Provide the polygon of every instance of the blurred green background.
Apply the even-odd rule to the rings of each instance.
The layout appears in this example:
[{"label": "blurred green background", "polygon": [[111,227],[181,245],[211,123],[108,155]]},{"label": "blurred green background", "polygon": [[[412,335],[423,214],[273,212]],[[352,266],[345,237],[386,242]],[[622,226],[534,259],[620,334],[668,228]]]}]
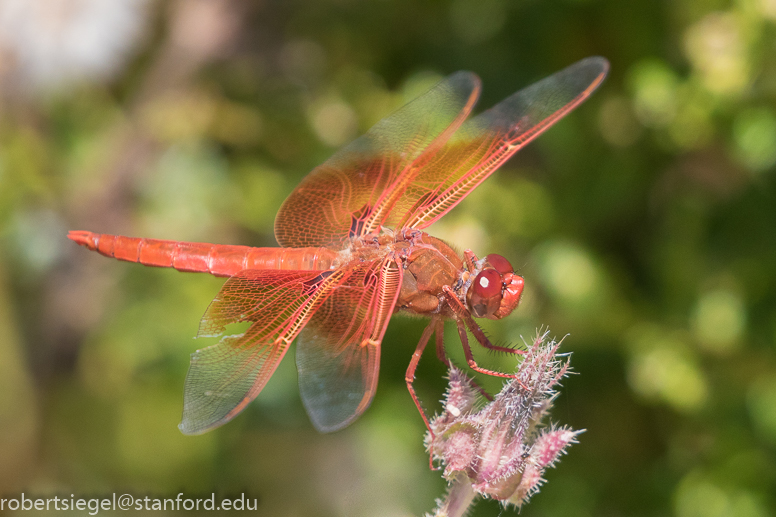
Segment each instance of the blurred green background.
[{"label": "blurred green background", "polygon": [[[425,321],[394,317],[384,343],[380,386],[371,408],[347,431],[321,436],[312,429],[299,400],[293,358],[289,354],[261,396],[234,422],[200,437],[185,437],[177,430],[189,354],[213,341],[190,339],[222,280],[107,260],[66,240],[66,231],[78,229],[155,238],[272,246],[274,213],[301,178],[341,146],[448,73],[467,68],[483,77],[483,108],[587,55],[604,55],[613,64],[609,79],[589,101],[516,156],[430,231],[458,247],[506,255],[526,278],[526,292],[519,310],[503,321],[482,323],[495,342],[516,343],[545,326],[564,341],[576,374],[565,381],[552,421],[587,430],[521,514],[525,516],[764,516],[776,514],[776,0],[432,0],[344,0],[248,1],[230,0],[0,0],[0,494],[103,496],[114,491],[161,497],[243,493],[260,499],[260,516],[406,516],[430,511],[445,489],[439,473],[430,471],[422,443],[424,428],[402,380]],[[419,368],[417,388],[431,411],[442,394],[444,368],[429,352]],[[446,340],[451,354],[461,365],[460,342],[449,323]],[[481,500],[472,516],[499,515],[499,504]],[[508,371],[515,361],[480,353],[483,362]],[[484,379],[488,389],[499,389],[500,380]]]}]

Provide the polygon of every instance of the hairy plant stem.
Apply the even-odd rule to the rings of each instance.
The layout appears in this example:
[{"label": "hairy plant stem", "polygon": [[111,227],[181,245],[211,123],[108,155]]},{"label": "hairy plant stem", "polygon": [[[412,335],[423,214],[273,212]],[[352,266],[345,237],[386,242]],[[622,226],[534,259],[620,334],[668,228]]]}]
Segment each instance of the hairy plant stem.
[{"label": "hairy plant stem", "polygon": [[465,475],[460,474],[454,479],[450,485],[446,498],[440,502],[438,507],[432,517],[463,517],[473,502],[476,494],[472,487],[471,482]]}]

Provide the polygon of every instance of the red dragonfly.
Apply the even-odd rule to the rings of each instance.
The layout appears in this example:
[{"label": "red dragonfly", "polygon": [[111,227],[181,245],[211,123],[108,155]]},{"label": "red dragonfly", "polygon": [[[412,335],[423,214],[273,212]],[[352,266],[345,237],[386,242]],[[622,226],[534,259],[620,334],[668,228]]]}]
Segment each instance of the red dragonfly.
[{"label": "red dragonfly", "polygon": [[471,72],[457,72],[386,118],[313,171],[293,191],[280,208],[274,225],[279,249],[133,238],[80,231],[70,231],[68,238],[105,256],[146,265],[229,277],[201,320],[198,336],[222,336],[229,323],[252,322],[244,334],[224,336],[218,344],[194,352],[186,379],[181,432],[194,435],[224,424],[243,410],[262,390],[295,338],[300,394],[315,428],[326,433],[348,426],[369,407],[377,386],[381,342],[391,316],[398,311],[430,317],[406,373],[406,384],[427,425],[428,421],[412,388],[416,366],[431,335],[435,333],[437,355],[448,365],[443,342],[443,320],[452,319],[457,325],[469,367],[478,372],[506,377],[510,376],[477,366],[468,343],[467,329],[486,349],[520,353],[491,343],[473,318],[501,319],[517,307],[524,284],[505,257],[493,253],[480,260],[470,249],[459,256],[448,244],[421,231],[449,211],[517,151],[585,100],[603,82],[609,67],[607,60],[596,56],[581,61],[510,96],[486,112],[466,121],[480,93],[480,79]]}]

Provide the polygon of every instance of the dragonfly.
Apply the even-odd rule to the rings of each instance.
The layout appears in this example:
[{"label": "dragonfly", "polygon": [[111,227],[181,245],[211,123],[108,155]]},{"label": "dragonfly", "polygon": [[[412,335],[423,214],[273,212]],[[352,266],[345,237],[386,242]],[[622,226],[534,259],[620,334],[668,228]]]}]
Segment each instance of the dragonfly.
[{"label": "dragonfly", "polygon": [[[514,376],[480,367],[474,359],[468,334],[487,350],[520,353],[518,349],[492,344],[474,318],[503,319],[519,304],[524,282],[505,257],[494,253],[479,259],[470,249],[459,255],[450,245],[422,231],[447,213],[514,154],[589,97],[606,76],[610,64],[603,58],[590,56],[514,94],[478,116],[469,117],[481,91],[481,80],[472,72],[458,71],[387,117],[308,174],[283,203],[275,219],[274,231],[279,247],[267,248],[137,238],[72,230],[67,236],[78,244],[107,257],[187,272],[204,272],[228,279],[202,317],[196,337],[222,337],[218,343],[192,353],[184,388],[184,407],[180,430],[185,434],[200,434],[230,421],[258,396],[295,340],[300,395],[312,423],[320,432],[332,432],[348,426],[368,408],[376,392],[382,341],[392,315],[402,312],[429,318],[404,376],[409,392],[428,427],[428,421],[413,386],[419,359],[433,334],[438,357],[449,366],[443,339],[445,319],[455,322],[468,365],[477,372],[504,377]],[[227,325],[248,322],[245,332],[228,336]]]}]

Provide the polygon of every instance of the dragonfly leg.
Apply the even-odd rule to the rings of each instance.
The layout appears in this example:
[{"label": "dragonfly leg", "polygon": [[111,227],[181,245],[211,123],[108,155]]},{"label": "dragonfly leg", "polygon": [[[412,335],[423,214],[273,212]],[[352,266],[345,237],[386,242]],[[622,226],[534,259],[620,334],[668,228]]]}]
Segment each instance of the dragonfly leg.
[{"label": "dragonfly leg", "polygon": [[474,272],[476,268],[476,263],[478,259],[472,250],[468,249],[464,251],[464,260],[466,267],[469,272]]},{"label": "dragonfly leg", "polygon": [[[437,326],[435,334],[436,342],[436,351],[439,359],[450,369],[454,364],[449,359],[446,354],[444,342],[444,321],[440,319],[437,322]],[[489,401],[493,401],[493,397],[483,388],[477,383],[475,379],[469,379],[472,385],[483,397]]]},{"label": "dragonfly leg", "polygon": [[453,365],[447,357],[444,342],[444,324],[443,319],[439,318],[432,322],[435,326],[435,332],[436,352],[439,359],[442,362],[449,368]]},{"label": "dragonfly leg", "polygon": [[468,310],[449,287],[444,286],[443,289],[448,304],[454,312],[467,363],[475,371],[489,375],[508,378],[514,378],[515,374],[506,374],[483,368],[478,365],[474,359],[472,351],[468,341],[467,328],[482,346],[490,350],[504,352],[512,354],[525,355],[524,351],[512,348],[499,346],[492,344],[479,326],[474,320]]},{"label": "dragonfly leg", "polygon": [[476,362],[474,358],[468,341],[467,328],[463,321],[458,320],[457,323],[459,334],[461,340],[468,365],[474,370],[481,373],[493,376],[508,378],[514,378],[515,374],[507,374],[484,368],[479,366]]},{"label": "dragonfly leg", "polygon": [[[431,428],[428,418],[420,402],[414,389],[415,372],[423,352],[430,338],[431,333],[435,332],[436,351],[439,358],[448,368],[452,368],[452,363],[446,356],[444,345],[444,323],[442,319],[438,317],[433,319],[424,331],[413,355],[412,359],[405,375],[405,379],[408,389],[417,408],[422,417],[427,428],[431,436],[431,441],[435,441],[435,434]],[[472,386],[480,392],[487,400],[491,401],[492,397],[471,378]],[[433,464],[433,455],[429,456],[429,467],[433,470],[439,470]]]},{"label": "dragonfly leg", "polygon": [[437,346],[439,339],[439,333],[438,329],[441,325],[441,319],[433,317],[431,322],[425,329],[415,350],[405,375],[405,379],[408,390],[427,428],[431,434],[433,441],[434,435],[427,416],[422,406],[414,388],[415,372],[422,354],[433,332],[437,329]]}]

